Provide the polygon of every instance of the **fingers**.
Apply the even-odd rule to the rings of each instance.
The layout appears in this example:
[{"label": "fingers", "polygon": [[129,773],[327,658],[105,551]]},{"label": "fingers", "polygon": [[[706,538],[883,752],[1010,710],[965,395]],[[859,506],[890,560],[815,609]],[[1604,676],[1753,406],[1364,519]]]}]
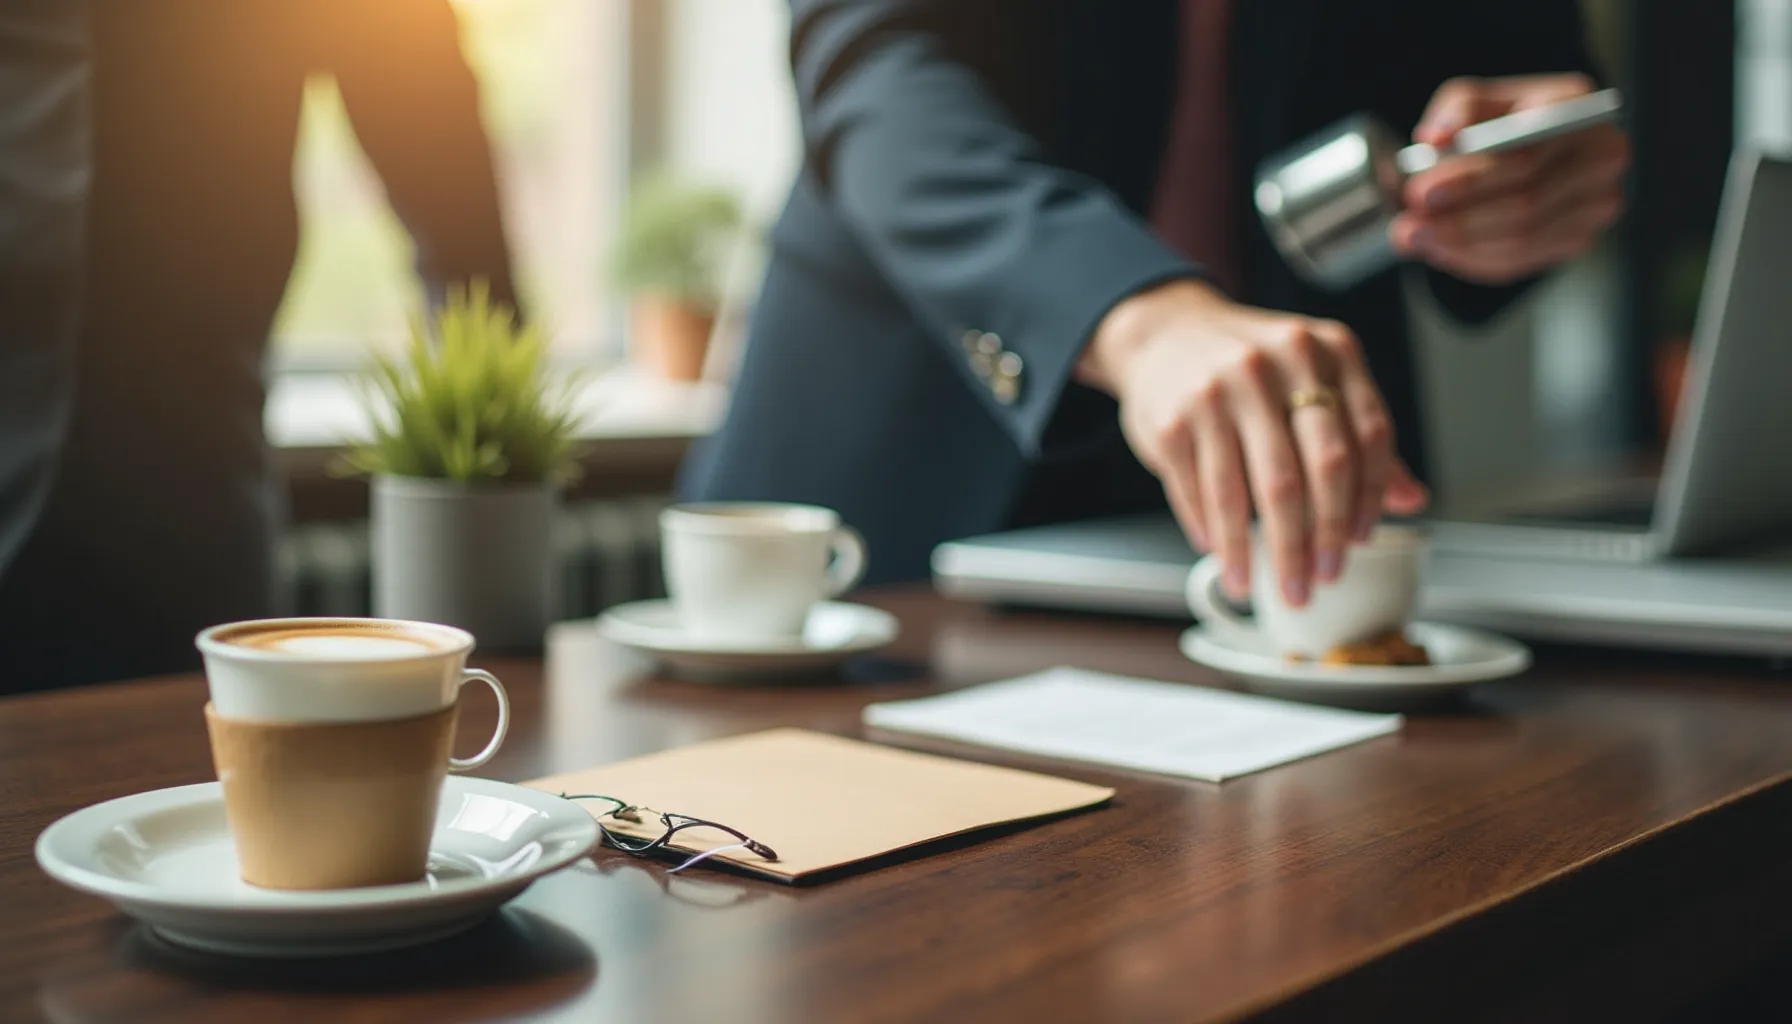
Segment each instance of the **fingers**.
[{"label": "fingers", "polygon": [[1622,202],[1614,187],[1598,184],[1591,187],[1574,187],[1574,192],[1551,189],[1544,192],[1511,196],[1444,218],[1411,218],[1395,226],[1396,236],[1406,233],[1405,247],[1434,265],[1457,264],[1502,252],[1501,265],[1512,264],[1511,272],[1520,273],[1540,268],[1544,258],[1565,247],[1571,256],[1590,247],[1622,212]]},{"label": "fingers", "polygon": [[1414,132],[1415,140],[1435,145],[1445,145],[1460,129],[1507,112],[1511,102],[1498,94],[1487,81],[1466,76],[1445,81],[1434,94]]},{"label": "fingers", "polygon": [[1192,416],[1195,466],[1200,500],[1211,551],[1218,555],[1224,568],[1223,586],[1232,599],[1243,601],[1250,591],[1251,529],[1251,506],[1238,438],[1227,404],[1218,386],[1208,386],[1197,393]]},{"label": "fingers", "polygon": [[1583,73],[1526,76],[1508,76],[1486,79],[1463,77],[1448,80],[1437,90],[1414,131],[1414,140],[1435,145],[1447,144],[1461,128],[1517,110],[1531,108],[1590,93],[1597,85]]},{"label": "fingers", "polygon": [[1433,266],[1466,280],[1488,284],[1506,284],[1527,277],[1586,252],[1622,212],[1622,203],[1611,199],[1602,199],[1582,204],[1552,219],[1534,233],[1453,243],[1439,243],[1422,248],[1424,259]]},{"label": "fingers", "polygon": [[1476,206],[1496,197],[1524,192],[1562,155],[1567,142],[1558,140],[1522,149],[1504,152],[1467,155],[1448,159],[1432,169],[1413,175],[1403,189],[1404,209],[1430,216],[1436,216]]},{"label": "fingers", "polygon": [[[1389,232],[1396,250],[1470,280],[1496,285],[1516,281],[1587,251],[1622,211],[1624,173],[1630,161],[1630,146],[1622,130],[1608,124],[1516,150],[1454,157],[1413,177],[1403,186],[1403,209]],[[1439,88],[1414,134],[1415,139],[1445,146],[1463,126],[1511,112],[1538,107],[1591,92],[1596,84],[1584,75],[1568,74],[1487,79],[1453,79]]]},{"label": "fingers", "polygon": [[1430,497],[1428,490],[1413,475],[1402,459],[1394,458],[1392,472],[1384,501],[1385,510],[1395,515],[1410,516],[1422,512],[1429,503]]},{"label": "fingers", "polygon": [[1599,86],[1596,81],[1583,72],[1506,76],[1486,80],[1484,85],[1496,102],[1504,101],[1510,111],[1536,108],[1591,93]]},{"label": "fingers", "polygon": [[1202,552],[1212,552],[1206,521],[1206,511],[1202,500],[1194,438],[1190,430],[1178,430],[1179,437],[1165,451],[1157,473],[1163,484],[1168,502],[1179,523],[1195,547]]},{"label": "fingers", "polygon": [[[1508,191],[1539,174],[1544,168],[1585,158],[1613,160],[1622,168],[1628,157],[1628,145],[1621,129],[1606,125],[1507,152],[1454,157],[1408,180],[1405,191],[1406,208],[1424,213],[1442,213]],[[1434,113],[1427,112],[1414,137],[1437,145],[1440,137],[1445,144],[1455,131],[1475,121],[1548,104],[1590,92],[1595,84],[1584,75],[1522,76],[1489,80],[1456,79],[1441,87],[1433,101],[1433,110],[1442,110],[1453,130],[1440,135],[1431,122]],[[1460,121],[1463,111],[1475,120]]]},{"label": "fingers", "polygon": [[1292,411],[1291,418],[1295,443],[1302,463],[1312,508],[1312,577],[1319,582],[1334,582],[1340,574],[1344,551],[1351,539],[1356,511],[1357,475],[1355,446],[1342,421],[1343,411],[1323,406],[1310,406]]},{"label": "fingers", "polygon": [[1386,490],[1394,473],[1394,433],[1392,421],[1379,391],[1370,375],[1357,338],[1343,325],[1328,320],[1316,324],[1317,334],[1331,352],[1337,364],[1338,386],[1343,402],[1343,412],[1351,428],[1357,461],[1356,488],[1350,516],[1349,537],[1356,541],[1365,541],[1381,514]]},{"label": "fingers", "polygon": [[1565,221],[1588,209],[1601,208],[1617,215],[1616,179],[1590,179],[1577,175],[1545,183],[1533,191],[1510,194],[1444,217],[1424,218],[1415,247],[1426,254],[1460,252],[1482,245],[1541,238],[1559,231]]},{"label": "fingers", "polygon": [[[1338,576],[1351,536],[1364,536],[1379,516],[1384,499],[1401,506],[1423,505],[1424,494],[1394,462],[1391,421],[1353,335],[1340,324],[1227,304],[1203,305],[1188,309],[1186,326],[1151,336],[1136,348],[1118,348],[1116,382],[1126,438],[1143,463],[1161,478],[1170,504],[1192,540],[1220,560],[1226,592],[1241,600],[1252,592],[1252,558],[1263,558],[1256,579],[1276,578],[1274,588],[1291,607],[1308,604],[1315,576],[1326,582]],[[1342,395],[1341,408],[1319,402],[1290,410],[1291,390]],[[1389,499],[1390,480],[1399,493]]]},{"label": "fingers", "polygon": [[1263,349],[1254,349],[1241,360],[1227,393],[1234,397],[1234,409],[1252,497],[1257,508],[1265,549],[1274,567],[1284,600],[1291,606],[1304,606],[1311,593],[1311,556],[1307,490],[1302,466],[1289,431],[1286,402],[1287,381]]},{"label": "fingers", "polygon": [[[1310,523],[1313,578],[1319,582],[1335,582],[1341,570],[1343,553],[1350,540],[1357,501],[1358,460],[1355,442],[1343,409],[1314,404],[1287,410],[1286,415],[1302,468],[1311,507]],[[1293,364],[1287,374],[1291,386],[1296,390],[1336,395],[1338,374],[1336,359],[1312,329],[1303,329],[1290,345]]]},{"label": "fingers", "polygon": [[[1487,155],[1486,162],[1518,164],[1514,169],[1477,176],[1474,170],[1458,173],[1454,165],[1416,176],[1407,189],[1408,210],[1442,241],[1535,232],[1574,206],[1606,198],[1619,199],[1630,156],[1629,144],[1621,132],[1601,129],[1597,137],[1564,141],[1544,152]],[[1483,160],[1479,157],[1466,157],[1452,163],[1471,164]]]},{"label": "fingers", "polygon": [[[1630,159],[1629,144],[1620,131],[1608,128],[1556,144],[1547,160],[1497,177],[1487,188],[1447,192],[1448,184],[1409,188],[1409,200],[1422,204],[1398,215],[1390,235],[1396,249],[1470,280],[1498,284],[1518,280],[1589,250],[1623,211],[1623,178]],[[1489,160],[1517,159],[1518,154],[1501,154]],[[1462,164],[1479,158],[1463,158]]]}]

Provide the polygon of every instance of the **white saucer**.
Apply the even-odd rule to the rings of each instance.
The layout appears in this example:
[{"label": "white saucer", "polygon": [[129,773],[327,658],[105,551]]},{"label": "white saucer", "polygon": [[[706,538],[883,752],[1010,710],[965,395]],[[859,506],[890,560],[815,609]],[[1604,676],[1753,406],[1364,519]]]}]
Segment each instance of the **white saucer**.
[{"label": "white saucer", "polygon": [[756,643],[702,641],[688,635],[679,624],[673,605],[665,599],[617,605],[598,618],[598,633],[611,641],[647,654],[675,673],[695,679],[717,680],[783,673],[814,672],[889,645],[899,634],[898,620],[890,613],[869,606],[840,602],[820,603],[811,611],[802,636]]},{"label": "white saucer", "polygon": [[1249,648],[1222,641],[1199,625],[1182,634],[1180,648],[1189,659],[1239,679],[1248,689],[1290,699],[1363,708],[1389,708],[1438,699],[1474,683],[1512,676],[1529,668],[1531,651],[1516,640],[1478,630],[1436,623],[1412,623],[1407,630],[1408,638],[1426,648],[1434,663],[1427,666],[1338,666],[1288,660],[1264,645]]},{"label": "white saucer", "polygon": [[73,888],[105,898],[170,941],[209,952],[254,956],[316,956],[368,952],[430,941],[472,927],[542,876],[576,861],[597,845],[597,822],[579,806],[548,793],[484,779],[450,776],[443,787],[426,879],[410,884],[327,891],[279,891],[252,887],[240,879],[218,782],[145,792],[95,805],[61,818],[42,833],[36,845],[37,860],[48,874]]}]

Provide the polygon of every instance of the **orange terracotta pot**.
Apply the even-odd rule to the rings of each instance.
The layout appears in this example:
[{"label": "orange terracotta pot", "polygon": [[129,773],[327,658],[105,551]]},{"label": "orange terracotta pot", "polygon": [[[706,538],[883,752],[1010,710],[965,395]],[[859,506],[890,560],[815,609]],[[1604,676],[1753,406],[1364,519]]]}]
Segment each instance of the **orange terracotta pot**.
[{"label": "orange terracotta pot", "polygon": [[656,295],[644,295],[635,298],[631,306],[631,353],[636,364],[654,376],[675,381],[694,381],[701,378],[715,321],[714,313],[689,307],[673,299]]}]

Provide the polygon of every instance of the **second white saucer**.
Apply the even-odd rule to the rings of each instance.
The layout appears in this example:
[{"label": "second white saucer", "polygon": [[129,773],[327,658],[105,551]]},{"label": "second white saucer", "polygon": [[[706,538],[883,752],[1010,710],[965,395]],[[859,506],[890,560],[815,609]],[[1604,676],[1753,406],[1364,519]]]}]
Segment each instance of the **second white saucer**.
[{"label": "second white saucer", "polygon": [[1468,685],[1518,674],[1529,668],[1532,653],[1525,645],[1506,637],[1484,631],[1437,623],[1413,623],[1407,627],[1408,638],[1426,648],[1434,663],[1423,666],[1332,665],[1287,660],[1264,646],[1247,648],[1224,642],[1198,625],[1182,634],[1180,648],[1189,659],[1238,679],[1249,689],[1288,699],[1361,708],[1390,709],[1445,697]]},{"label": "second white saucer", "polygon": [[647,655],[678,675],[705,681],[761,677],[774,674],[818,671],[881,648],[895,640],[900,630],[897,618],[881,609],[845,602],[821,602],[810,613],[802,636],[754,643],[704,641],[690,635],[680,625],[675,608],[667,599],[616,605],[598,618],[598,631],[604,638]]}]

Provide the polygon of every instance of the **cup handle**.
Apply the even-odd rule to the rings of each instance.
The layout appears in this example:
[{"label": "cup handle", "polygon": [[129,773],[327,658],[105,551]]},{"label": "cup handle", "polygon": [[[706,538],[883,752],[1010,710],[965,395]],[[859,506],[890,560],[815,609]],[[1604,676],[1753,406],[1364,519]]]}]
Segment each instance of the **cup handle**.
[{"label": "cup handle", "polygon": [[851,527],[842,525],[834,532],[831,542],[833,556],[828,569],[828,597],[836,597],[854,588],[863,578],[867,562],[865,541],[859,533]]},{"label": "cup handle", "polygon": [[1234,645],[1256,643],[1262,634],[1253,622],[1239,615],[1225,602],[1216,596],[1215,590],[1224,569],[1218,557],[1210,555],[1200,560],[1191,571],[1188,578],[1186,592],[1188,603],[1203,625],[1220,640]]},{"label": "cup handle", "polygon": [[506,737],[509,723],[509,703],[506,691],[497,678],[488,672],[477,669],[466,669],[462,671],[461,687],[474,680],[482,682],[489,686],[497,699],[498,717],[494,732],[489,742],[479,753],[470,758],[450,758],[449,767],[451,771],[464,771],[482,765],[493,757]]}]

